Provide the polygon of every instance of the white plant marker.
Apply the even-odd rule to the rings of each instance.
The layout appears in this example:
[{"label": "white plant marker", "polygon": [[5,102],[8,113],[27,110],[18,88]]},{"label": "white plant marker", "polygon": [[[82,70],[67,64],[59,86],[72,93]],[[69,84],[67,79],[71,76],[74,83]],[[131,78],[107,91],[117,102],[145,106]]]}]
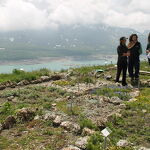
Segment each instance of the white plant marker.
[{"label": "white plant marker", "polygon": [[104,138],[104,150],[107,148],[107,137],[113,132],[107,127],[100,132],[103,134]]}]

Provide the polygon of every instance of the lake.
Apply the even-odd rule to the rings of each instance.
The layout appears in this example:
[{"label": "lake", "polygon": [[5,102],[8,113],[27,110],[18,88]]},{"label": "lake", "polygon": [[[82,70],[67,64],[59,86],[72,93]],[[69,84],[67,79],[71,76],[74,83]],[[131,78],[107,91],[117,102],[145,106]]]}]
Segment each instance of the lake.
[{"label": "lake", "polygon": [[10,61],[8,65],[7,63],[3,64],[0,65],[0,73],[11,73],[13,69],[22,69],[26,71],[30,71],[37,70],[42,68],[46,68],[55,71],[59,71],[63,69],[67,69],[72,68],[90,65],[102,65],[107,64],[116,63],[116,58],[115,56],[111,57],[107,57],[101,56],[101,57],[93,59],[88,58],[86,59],[77,59],[67,58],[53,59],[48,62],[47,63],[47,59],[45,63],[42,59],[42,61],[38,61],[38,59],[35,63],[35,61],[31,62],[31,60],[29,64],[23,62],[19,62],[15,63],[13,63],[13,61],[11,66]]},{"label": "lake", "polygon": [[[59,71],[63,69],[67,69],[72,68],[84,66],[97,65],[114,64],[116,64],[117,60],[117,56],[115,55],[108,56],[102,55],[101,56],[97,56],[93,58],[94,57],[89,58],[91,57],[84,59],[86,58],[80,59],[82,58],[77,58],[75,59],[70,57],[66,58],[49,59],[49,62],[46,58],[45,62],[44,60],[28,61],[26,59],[26,62],[21,62],[13,63],[13,61],[11,66],[10,61],[7,65],[7,63],[3,64],[0,65],[0,73],[11,73],[13,69],[22,69],[26,71],[29,71],[38,70],[42,68],[46,68],[51,70],[54,71]],[[145,56],[140,59],[142,60],[146,59],[145,58]]]}]

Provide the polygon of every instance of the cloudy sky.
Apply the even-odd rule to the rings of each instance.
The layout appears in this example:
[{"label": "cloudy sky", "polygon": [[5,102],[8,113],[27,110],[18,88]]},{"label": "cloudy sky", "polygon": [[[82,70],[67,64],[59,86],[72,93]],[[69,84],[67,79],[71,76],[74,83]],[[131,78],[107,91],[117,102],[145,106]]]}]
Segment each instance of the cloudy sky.
[{"label": "cloudy sky", "polygon": [[57,29],[62,25],[73,25],[80,24],[84,25],[97,24],[103,23],[110,26],[127,27],[133,28],[139,31],[150,30],[150,0],[0,0],[0,31],[16,30],[35,29],[41,29],[49,27],[53,29]]}]

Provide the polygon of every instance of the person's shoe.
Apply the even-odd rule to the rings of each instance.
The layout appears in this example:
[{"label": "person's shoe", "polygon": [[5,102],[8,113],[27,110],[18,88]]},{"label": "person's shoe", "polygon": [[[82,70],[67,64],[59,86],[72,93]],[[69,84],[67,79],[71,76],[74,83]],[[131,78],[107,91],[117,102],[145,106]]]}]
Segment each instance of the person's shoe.
[{"label": "person's shoe", "polygon": [[129,85],[125,82],[126,83],[122,83],[122,86],[126,86]]},{"label": "person's shoe", "polygon": [[134,77],[131,77],[131,82],[134,82]]}]

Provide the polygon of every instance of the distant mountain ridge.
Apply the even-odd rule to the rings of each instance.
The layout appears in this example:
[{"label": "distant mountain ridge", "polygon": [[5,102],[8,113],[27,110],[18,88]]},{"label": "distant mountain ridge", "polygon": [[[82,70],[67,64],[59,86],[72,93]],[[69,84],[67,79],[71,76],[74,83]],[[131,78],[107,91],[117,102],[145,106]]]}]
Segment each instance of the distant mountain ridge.
[{"label": "distant mountain ridge", "polygon": [[63,26],[56,30],[47,29],[41,30],[16,31],[6,32],[0,32],[0,61],[11,61],[29,59],[36,59],[42,57],[59,57],[70,56],[74,57],[75,56],[83,57],[94,55],[101,54],[116,54],[116,48],[118,44],[119,37],[124,36],[128,36],[133,33],[138,33],[140,40],[142,43],[144,48],[146,44],[147,40],[148,31],[144,32],[145,33],[140,33],[134,30],[128,28],[124,28],[112,27],[101,24],[102,25],[96,25],[82,26],[78,25],[72,26]]}]

